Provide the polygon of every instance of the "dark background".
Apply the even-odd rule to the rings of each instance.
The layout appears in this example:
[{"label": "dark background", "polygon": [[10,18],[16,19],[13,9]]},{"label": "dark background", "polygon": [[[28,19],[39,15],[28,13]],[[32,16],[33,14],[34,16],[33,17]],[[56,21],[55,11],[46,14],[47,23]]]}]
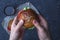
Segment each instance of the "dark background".
[{"label": "dark background", "polygon": [[[8,5],[13,5],[15,8],[18,4],[19,5],[26,2],[30,2],[42,13],[49,23],[49,28],[50,32],[52,35],[53,40],[60,40],[60,20],[59,22],[60,18],[59,19],[60,15],[59,12],[60,14],[60,0],[0,0],[0,40],[8,40],[9,39],[9,35],[7,33],[3,28],[1,24],[1,23],[5,16],[6,17],[5,13],[4,15],[4,8]],[[25,31],[24,40],[38,40],[37,33],[35,31],[37,30],[34,29],[32,30],[27,30]]]}]

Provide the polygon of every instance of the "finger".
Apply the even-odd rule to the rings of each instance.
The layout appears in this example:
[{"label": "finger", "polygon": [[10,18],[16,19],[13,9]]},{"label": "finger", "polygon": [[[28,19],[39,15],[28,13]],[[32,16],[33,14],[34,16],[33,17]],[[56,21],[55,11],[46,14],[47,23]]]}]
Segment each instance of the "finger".
[{"label": "finger", "polygon": [[40,24],[43,25],[47,30],[48,28],[47,29],[48,25],[46,19],[40,15],[39,14]]},{"label": "finger", "polygon": [[16,25],[15,24],[17,21],[17,16],[16,16],[13,21],[12,25]]},{"label": "finger", "polygon": [[42,28],[39,23],[35,20],[33,20],[33,23],[35,27],[39,30],[43,29]]},{"label": "finger", "polygon": [[16,27],[17,31],[18,30],[23,26],[24,21],[22,20],[20,20]]}]

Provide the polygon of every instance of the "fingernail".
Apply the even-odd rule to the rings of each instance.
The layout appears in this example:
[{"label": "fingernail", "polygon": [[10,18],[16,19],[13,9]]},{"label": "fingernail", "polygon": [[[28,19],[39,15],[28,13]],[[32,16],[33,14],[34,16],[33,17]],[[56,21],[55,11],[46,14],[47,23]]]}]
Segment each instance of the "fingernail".
[{"label": "fingernail", "polygon": [[25,22],[21,19],[20,22],[21,24]]},{"label": "fingernail", "polygon": [[33,23],[37,23],[37,21],[35,20],[33,20]]}]

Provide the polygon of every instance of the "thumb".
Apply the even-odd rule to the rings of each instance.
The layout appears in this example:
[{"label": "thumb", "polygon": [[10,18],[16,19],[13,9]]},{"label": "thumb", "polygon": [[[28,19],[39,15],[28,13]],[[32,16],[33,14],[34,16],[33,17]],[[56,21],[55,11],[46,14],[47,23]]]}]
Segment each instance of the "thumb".
[{"label": "thumb", "polygon": [[37,29],[38,34],[39,38],[39,39],[44,40],[44,39],[49,40],[50,39],[49,32],[42,27],[44,26],[42,26],[35,20],[33,20],[33,23],[34,25]]},{"label": "thumb", "polygon": [[43,29],[40,24],[39,24],[37,20],[33,20],[33,23],[35,27],[39,30],[42,30]]}]

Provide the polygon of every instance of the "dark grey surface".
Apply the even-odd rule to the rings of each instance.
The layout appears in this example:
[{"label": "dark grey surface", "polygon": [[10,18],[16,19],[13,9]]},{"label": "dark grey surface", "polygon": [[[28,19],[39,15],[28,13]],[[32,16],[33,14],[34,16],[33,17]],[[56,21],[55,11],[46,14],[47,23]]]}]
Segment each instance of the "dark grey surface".
[{"label": "dark grey surface", "polygon": [[[9,38],[9,36],[3,28],[1,24],[1,23],[4,18],[5,17],[6,17],[4,14],[4,7],[8,5],[14,5],[12,6],[17,7],[17,5],[19,5],[26,2],[30,2],[41,12],[48,21],[50,26],[49,25],[49,29],[52,35],[53,40],[60,40],[60,18],[59,20],[60,14],[60,0],[0,0],[0,40],[8,40]],[[35,29],[33,31],[29,30],[27,30],[25,31],[24,40],[38,40],[37,33],[35,32],[36,30]]]}]

